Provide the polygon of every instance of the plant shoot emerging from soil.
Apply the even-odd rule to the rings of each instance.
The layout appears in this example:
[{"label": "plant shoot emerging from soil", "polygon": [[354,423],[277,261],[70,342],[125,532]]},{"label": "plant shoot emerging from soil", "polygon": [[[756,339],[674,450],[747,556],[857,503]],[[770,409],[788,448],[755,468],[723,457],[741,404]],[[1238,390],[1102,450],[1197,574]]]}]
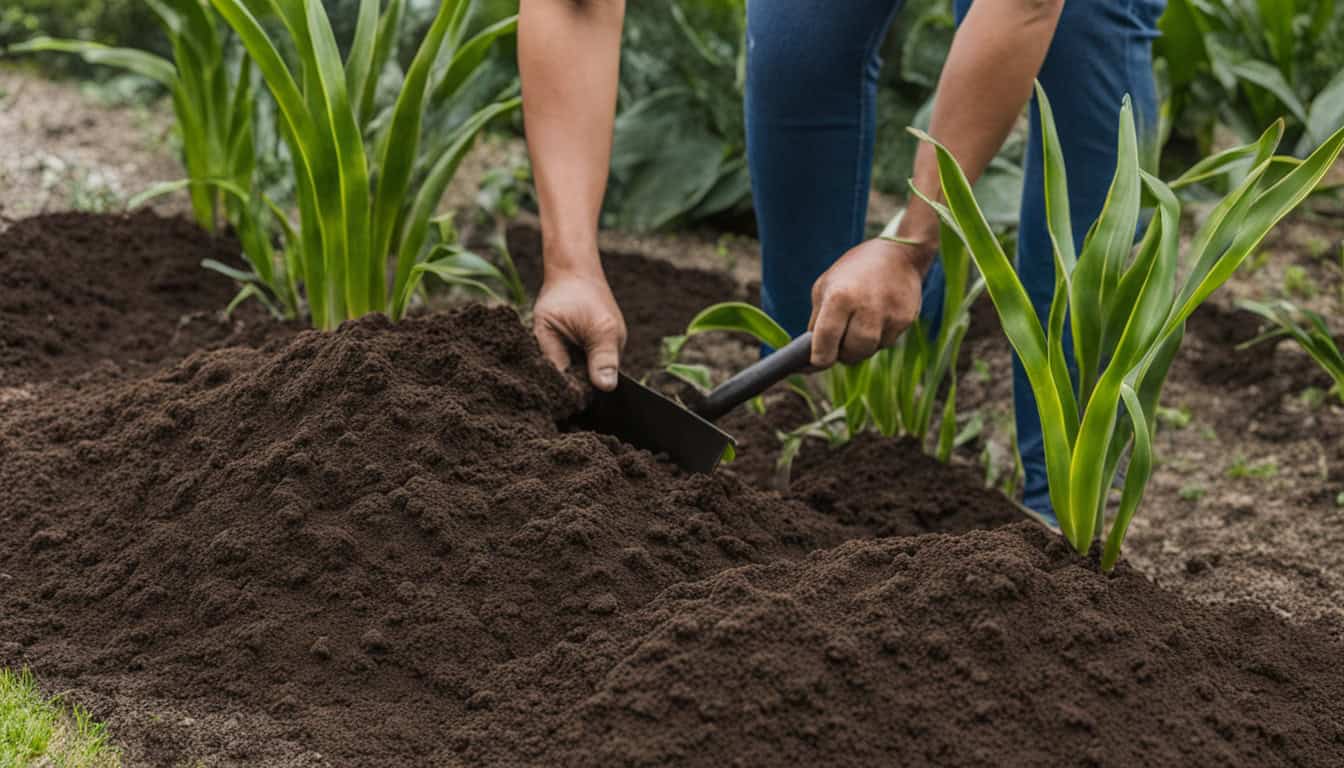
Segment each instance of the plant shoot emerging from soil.
[{"label": "plant shoot emerging from soil", "polygon": [[[1141,169],[1136,128],[1128,98],[1120,109],[1118,164],[1105,206],[1076,252],[1064,163],[1049,100],[1037,84],[1044,150],[1045,201],[1057,272],[1054,302],[1045,328],[1038,319],[1025,290],[974,197],[969,183],[953,155],[928,134],[917,134],[935,146],[945,204],[929,199],[948,229],[966,245],[984,277],[1005,332],[1024,364],[1040,409],[1052,503],[1062,531],[1078,552],[1086,553],[1096,537],[1107,537],[1101,566],[1108,571],[1116,565],[1127,528],[1142,499],[1153,465],[1152,438],[1161,391],[1190,315],[1241,265],[1277,222],[1299,205],[1317,186],[1344,149],[1344,127],[1338,130],[1305,160],[1274,156],[1285,128],[1277,121],[1254,143],[1225,151],[1199,162],[1170,186]],[[1179,282],[1181,205],[1171,189],[1220,175],[1248,163],[1251,169],[1216,206],[1188,246],[1188,274]],[[1119,505],[1106,528],[1108,492],[1119,471],[1123,452],[1133,446]],[[1133,245],[1142,207],[1156,208],[1137,249]],[[1077,358],[1077,381],[1071,376],[1064,349],[1070,334]]]}]

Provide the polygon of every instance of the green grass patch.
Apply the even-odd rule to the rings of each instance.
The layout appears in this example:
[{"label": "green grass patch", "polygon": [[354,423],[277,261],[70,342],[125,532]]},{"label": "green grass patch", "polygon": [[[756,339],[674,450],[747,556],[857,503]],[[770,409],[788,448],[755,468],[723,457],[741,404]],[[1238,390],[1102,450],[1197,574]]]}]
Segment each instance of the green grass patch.
[{"label": "green grass patch", "polygon": [[0,765],[5,768],[25,766],[53,766],[59,768],[118,768],[122,765],[119,751],[111,745],[104,726],[94,722],[89,714],[78,707],[68,709],[56,698],[48,699],[42,695],[29,671],[15,672],[0,668]]},{"label": "green grass patch", "polygon": [[1272,457],[1256,463],[1249,463],[1244,456],[1238,455],[1226,473],[1230,479],[1268,479],[1276,477],[1279,471],[1277,460]]}]

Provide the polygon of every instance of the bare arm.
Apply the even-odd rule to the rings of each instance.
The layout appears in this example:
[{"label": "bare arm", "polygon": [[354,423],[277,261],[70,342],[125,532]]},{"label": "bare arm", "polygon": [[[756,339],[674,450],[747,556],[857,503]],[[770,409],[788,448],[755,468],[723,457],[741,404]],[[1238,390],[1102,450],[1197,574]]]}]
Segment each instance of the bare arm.
[{"label": "bare arm", "polygon": [[[1063,0],[978,0],[971,7],[955,37],[940,78],[929,132],[949,149],[973,184],[981,175],[1002,146],[1032,92],[1034,80],[1040,71],[1063,9]],[[901,237],[937,245],[939,227],[936,213],[924,202],[912,196],[907,212],[896,234]],[[937,199],[942,199],[934,148],[922,142],[917,151],[913,183],[921,192]],[[923,255],[922,271],[927,269],[934,255],[931,247]]]},{"label": "bare arm", "polygon": [[604,278],[597,247],[598,221],[608,176],[618,84],[620,43],[625,7],[624,0],[521,0],[518,54],[527,138],[539,200],[544,247],[544,284],[534,312],[534,330],[543,351],[559,368],[569,366],[569,345],[581,346],[587,354],[590,379],[603,390],[615,387],[620,352],[625,340],[625,325]]},{"label": "bare arm", "polygon": [[[1030,95],[1062,12],[1064,0],[976,0],[957,32],[940,79],[929,132],[948,147],[972,182],[978,179],[1002,145]],[[919,245],[899,244],[883,240],[870,240],[849,251],[817,281],[813,291],[813,365],[824,369],[838,360],[849,363],[862,361],[881,348],[891,346],[918,316],[921,302],[921,279],[936,257],[939,229],[937,215],[928,205],[912,196],[895,236]],[[935,200],[942,197],[933,148],[922,143],[915,158],[914,185]]]}]

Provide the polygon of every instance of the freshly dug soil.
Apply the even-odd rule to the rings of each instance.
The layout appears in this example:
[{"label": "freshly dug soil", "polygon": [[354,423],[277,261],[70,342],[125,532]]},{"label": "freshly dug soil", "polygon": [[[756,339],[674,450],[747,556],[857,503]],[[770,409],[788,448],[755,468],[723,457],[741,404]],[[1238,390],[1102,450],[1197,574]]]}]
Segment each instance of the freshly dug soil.
[{"label": "freshly dug soil", "polygon": [[[272,713],[285,737],[316,749],[338,764],[413,764],[439,743],[442,728],[472,701],[491,668],[642,606],[668,585],[749,563],[793,557],[864,533],[801,504],[758,492],[727,476],[686,477],[607,437],[561,433],[555,423],[577,407],[577,396],[543,358],[512,310],[474,308],[394,326],[378,316],[346,325],[334,335],[306,332],[279,351],[234,349],[198,354],[154,377],[111,385],[82,397],[0,405],[0,484],[6,525],[0,526],[0,636],[17,645],[0,647],[0,664],[27,663],[44,673],[98,691],[134,692],[207,712],[229,707]],[[176,765],[185,755],[171,738],[133,762]],[[133,741],[143,723],[115,721],[120,735]],[[256,759],[245,744],[234,744],[231,758]]]},{"label": "freshly dug soil", "polygon": [[[267,347],[191,351],[150,327],[221,306],[202,303],[199,271],[155,306],[147,264],[88,349],[28,354],[19,383],[116,368],[79,389],[51,385],[34,397],[0,397],[0,666],[31,666],[50,691],[65,690],[109,724],[131,765],[174,766],[1008,764],[1328,766],[1344,765],[1344,644],[1325,626],[1289,624],[1260,609],[1199,606],[1125,568],[1108,578],[1053,536],[1025,524],[959,536],[873,537],[993,525],[1013,517],[1013,508],[964,471],[918,457],[909,444],[861,439],[842,450],[808,449],[798,459],[788,493],[761,492],[775,449],[706,477],[690,477],[610,439],[560,429],[584,396],[546,363],[511,310],[474,308],[393,325],[374,316],[329,334],[281,332]],[[630,293],[647,355],[705,304],[731,295],[699,296],[667,320],[657,302],[695,281],[625,257],[608,261],[613,283]],[[773,424],[738,413],[728,424],[745,446],[774,447]],[[0,279],[28,286],[49,264],[3,259]],[[194,343],[229,344],[236,327]],[[73,315],[88,297],[50,304]],[[143,331],[146,344],[117,345]]]},{"label": "freshly dug soil", "polygon": [[786,488],[786,494],[845,523],[861,526],[881,536],[911,536],[932,533],[960,533],[977,529],[997,527],[1022,520],[1024,516],[998,492],[983,487],[983,478],[969,466],[957,464],[944,465],[924,452],[914,439],[887,439],[869,432],[836,449],[819,439],[808,439],[786,475],[775,468],[781,447],[776,432],[794,429],[812,419],[801,397],[789,392],[772,399],[763,418],[743,408],[726,418],[724,428],[738,440],[738,459],[719,471],[736,474],[757,487]]},{"label": "freshly dug soil", "polygon": [[143,371],[155,364],[182,358],[200,348],[260,341],[259,325],[272,334],[278,330],[255,305],[240,306],[232,322],[219,316],[237,289],[231,280],[202,269],[200,262],[207,258],[230,264],[238,263],[238,245],[228,238],[212,238],[191,222],[143,211],[126,217],[72,213],[46,215],[18,221],[0,237],[0,388],[73,376],[109,363],[113,368]]},{"label": "freshly dug soil", "polygon": [[1344,759],[1344,682],[1337,666],[1342,647],[1314,630],[1291,628],[1255,609],[1213,610],[1186,602],[1124,567],[1108,578],[1043,529],[1025,523],[991,532],[854,542],[794,561],[727,571],[707,580],[673,587],[603,637],[558,644],[543,655],[511,665],[498,675],[487,711],[475,712],[453,740],[457,765],[836,765],[1161,765],[1334,766]]}]

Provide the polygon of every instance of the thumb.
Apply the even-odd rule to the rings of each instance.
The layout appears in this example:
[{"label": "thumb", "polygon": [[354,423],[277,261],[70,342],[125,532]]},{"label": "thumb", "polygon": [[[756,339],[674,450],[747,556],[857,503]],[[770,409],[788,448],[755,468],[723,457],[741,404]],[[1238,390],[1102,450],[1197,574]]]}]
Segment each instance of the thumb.
[{"label": "thumb", "polygon": [[594,386],[603,391],[612,391],[617,387],[620,352],[616,338],[609,337],[595,341],[587,350],[587,359],[589,376]]}]

